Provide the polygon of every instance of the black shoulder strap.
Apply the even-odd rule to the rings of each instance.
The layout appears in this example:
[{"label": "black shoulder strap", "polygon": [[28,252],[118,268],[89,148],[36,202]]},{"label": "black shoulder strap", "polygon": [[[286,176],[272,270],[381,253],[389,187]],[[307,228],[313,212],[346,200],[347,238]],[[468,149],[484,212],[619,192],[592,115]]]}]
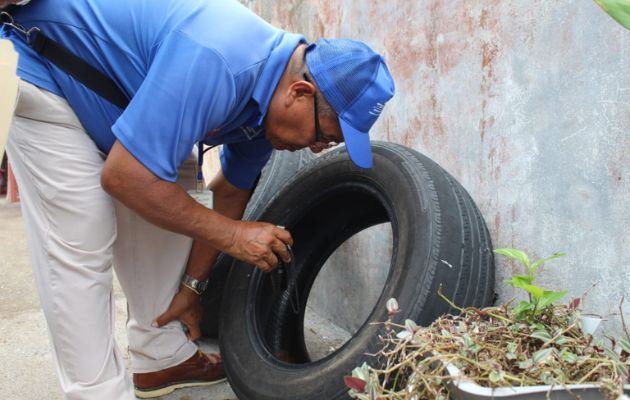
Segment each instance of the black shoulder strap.
[{"label": "black shoulder strap", "polygon": [[106,100],[122,109],[126,108],[129,102],[127,97],[115,83],[115,82],[85,61],[74,54],[57,42],[49,38],[40,31],[34,37],[30,42],[30,46],[41,55],[49,60],[58,67]]},{"label": "black shoulder strap", "polygon": [[2,24],[11,27],[25,36],[28,45],[41,55],[88,88],[106,100],[120,108],[125,109],[129,102],[129,99],[116,84],[113,80],[73,53],[65,47],[47,36],[38,28],[32,28],[27,30],[22,26],[14,21],[12,17],[9,13],[3,11],[1,20]]}]

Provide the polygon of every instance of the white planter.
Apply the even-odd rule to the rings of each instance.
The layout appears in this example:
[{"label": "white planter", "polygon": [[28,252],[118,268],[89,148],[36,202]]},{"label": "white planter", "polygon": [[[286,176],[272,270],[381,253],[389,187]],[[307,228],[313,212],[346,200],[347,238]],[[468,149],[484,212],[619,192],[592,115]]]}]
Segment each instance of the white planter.
[{"label": "white planter", "polygon": [[[519,387],[510,387],[490,388],[481,386],[467,378],[458,368],[448,363],[446,366],[449,373],[454,379],[450,385],[450,389],[454,394],[453,398],[460,400],[478,400],[507,398],[511,399],[544,400],[574,400],[578,398],[582,400],[599,400],[604,399],[598,387],[592,384],[588,384],[557,386],[552,387],[547,385]],[[624,385],[624,394],[630,394],[630,385]]]}]

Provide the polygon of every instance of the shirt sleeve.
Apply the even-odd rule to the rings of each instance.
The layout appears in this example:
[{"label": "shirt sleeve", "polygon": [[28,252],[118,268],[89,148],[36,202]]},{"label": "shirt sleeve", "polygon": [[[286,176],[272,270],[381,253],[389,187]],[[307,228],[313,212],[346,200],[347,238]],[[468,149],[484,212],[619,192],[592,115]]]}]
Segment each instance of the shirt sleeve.
[{"label": "shirt sleeve", "polygon": [[141,163],[159,177],[173,183],[177,177],[177,169],[190,154],[195,143],[203,139],[208,131],[220,126],[232,110],[235,100],[235,90],[234,79],[223,58],[213,50],[200,44],[181,32],[174,31],[166,37],[157,51],[146,77],[127,108],[113,126],[112,130],[118,141]]},{"label": "shirt sleeve", "polygon": [[251,189],[257,177],[269,159],[273,150],[271,144],[263,137],[249,141],[227,144],[221,147],[220,157],[222,172],[226,179],[233,185],[241,189]]}]

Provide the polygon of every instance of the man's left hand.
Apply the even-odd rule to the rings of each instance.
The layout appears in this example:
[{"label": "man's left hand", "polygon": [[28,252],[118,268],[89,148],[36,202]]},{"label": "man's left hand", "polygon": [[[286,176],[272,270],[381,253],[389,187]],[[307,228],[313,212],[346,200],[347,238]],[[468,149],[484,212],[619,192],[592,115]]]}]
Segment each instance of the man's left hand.
[{"label": "man's left hand", "polygon": [[156,327],[161,327],[172,321],[179,320],[187,329],[186,334],[189,340],[198,340],[201,336],[200,323],[202,312],[200,296],[191,290],[181,285],[179,291],[174,297],[167,311],[162,314],[151,324]]}]

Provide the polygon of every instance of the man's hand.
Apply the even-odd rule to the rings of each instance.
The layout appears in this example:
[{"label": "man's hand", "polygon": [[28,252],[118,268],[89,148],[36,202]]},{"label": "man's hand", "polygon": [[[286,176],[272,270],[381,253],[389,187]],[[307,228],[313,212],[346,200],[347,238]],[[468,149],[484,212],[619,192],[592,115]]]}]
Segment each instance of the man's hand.
[{"label": "man's hand", "polygon": [[174,297],[167,311],[158,317],[152,324],[155,327],[161,327],[175,320],[179,320],[187,329],[186,334],[189,340],[196,340],[201,337],[201,333],[199,325],[201,319],[202,311],[200,300],[200,296],[187,287],[180,285],[180,290]]},{"label": "man's hand", "polygon": [[290,257],[286,245],[293,245],[293,240],[289,232],[281,228],[268,223],[256,222],[239,222],[236,228],[232,245],[225,251],[229,254],[238,259],[254,265],[264,272],[270,272],[278,265],[279,258],[286,262],[291,262]]}]

